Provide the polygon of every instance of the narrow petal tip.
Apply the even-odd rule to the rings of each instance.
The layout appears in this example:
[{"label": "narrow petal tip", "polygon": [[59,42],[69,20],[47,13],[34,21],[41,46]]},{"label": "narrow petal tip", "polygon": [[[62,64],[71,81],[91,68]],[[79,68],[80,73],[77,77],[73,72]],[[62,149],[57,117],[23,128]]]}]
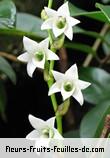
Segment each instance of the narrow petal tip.
[{"label": "narrow petal tip", "polygon": [[21,60],[21,56],[20,54],[17,58],[20,62]]},{"label": "narrow petal tip", "polygon": [[24,36],[23,37],[23,44],[26,40],[30,39],[28,37]]},{"label": "narrow petal tip", "polygon": [[56,116],[52,117],[46,121],[47,125],[53,128],[54,128],[55,120],[56,117],[54,117]]},{"label": "narrow petal tip", "polygon": [[33,115],[29,114],[28,116],[29,122],[33,117]]},{"label": "narrow petal tip", "polygon": [[50,90],[49,89],[48,96],[50,96],[52,94]]},{"label": "narrow petal tip", "polygon": [[22,54],[17,57],[18,60],[24,62],[26,62],[27,63],[29,59],[29,54],[26,52]]}]

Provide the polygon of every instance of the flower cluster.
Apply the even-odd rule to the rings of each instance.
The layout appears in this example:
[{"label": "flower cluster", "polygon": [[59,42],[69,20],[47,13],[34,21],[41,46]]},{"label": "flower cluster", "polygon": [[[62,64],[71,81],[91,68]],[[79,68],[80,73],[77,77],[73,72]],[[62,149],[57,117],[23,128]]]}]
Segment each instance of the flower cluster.
[{"label": "flower cluster", "polygon": [[[59,72],[52,70],[49,74],[53,75],[54,78],[56,82],[52,84],[49,90],[48,95],[51,95],[57,92],[61,92],[62,98],[63,96],[63,101],[64,101],[72,96],[81,104],[79,105],[83,105],[84,100],[83,97],[81,90],[82,90],[86,88],[91,84],[88,82],[86,82],[79,79],[78,74],[77,66],[78,65],[74,64],[63,74]],[[27,63],[27,72],[30,77],[32,77],[34,72],[36,68],[40,68],[45,70],[45,64],[49,59],[49,63],[53,60],[59,60],[59,57],[51,50],[51,46],[49,43],[49,38],[44,39],[44,40],[39,43],[36,42],[24,36],[23,40],[24,48],[26,52],[19,56],[18,59],[19,60]],[[45,7],[44,8],[45,14],[46,12],[46,19],[43,23],[41,27],[41,30],[51,30],[52,33],[55,39],[62,35],[67,36],[71,41],[73,37],[73,28],[71,28],[80,22],[76,19],[70,16],[69,5],[68,7],[68,2],[66,2],[56,11],[52,9]],[[54,125],[55,117],[52,118],[46,121],[44,121],[38,118],[36,118],[31,115],[29,115],[29,120],[32,125],[35,129],[27,136],[27,139],[44,138],[54,138],[58,139],[62,137],[54,127]],[[48,140],[45,145],[44,141],[36,142],[36,147],[39,142],[44,143],[45,147],[48,143]]]}]

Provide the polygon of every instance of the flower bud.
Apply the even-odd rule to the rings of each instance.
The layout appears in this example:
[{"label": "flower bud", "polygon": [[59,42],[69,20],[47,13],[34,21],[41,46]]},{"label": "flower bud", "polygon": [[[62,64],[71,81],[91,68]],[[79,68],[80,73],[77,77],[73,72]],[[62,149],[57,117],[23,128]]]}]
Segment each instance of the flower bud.
[{"label": "flower bud", "polygon": [[47,61],[45,61],[44,70],[44,79],[46,82],[50,79],[49,68],[49,62]]},{"label": "flower bud", "polygon": [[62,35],[55,39],[51,47],[55,49],[56,50],[57,50],[63,47],[64,42],[65,38],[65,35],[63,33]]},{"label": "flower bud", "polygon": [[48,18],[46,11],[43,9],[41,12],[41,19],[43,20],[47,20]]},{"label": "flower bud", "polygon": [[58,109],[56,113],[56,116],[60,116],[58,115],[62,116],[66,114],[69,108],[70,104],[70,98],[69,98],[65,100],[62,104],[58,106]]}]

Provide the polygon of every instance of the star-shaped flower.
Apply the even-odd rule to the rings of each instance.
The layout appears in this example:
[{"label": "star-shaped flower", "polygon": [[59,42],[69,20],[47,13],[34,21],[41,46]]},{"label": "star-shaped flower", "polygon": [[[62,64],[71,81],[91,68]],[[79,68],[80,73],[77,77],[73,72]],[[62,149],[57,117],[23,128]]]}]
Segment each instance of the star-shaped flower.
[{"label": "star-shaped flower", "polygon": [[52,29],[55,36],[56,37],[57,37],[64,33],[71,41],[73,37],[73,31],[72,27],[79,23],[80,23],[80,21],[70,16],[70,10],[69,12],[68,2],[67,2],[65,3],[56,11],[52,9],[45,7],[44,8],[46,13],[48,17],[48,19],[42,24],[41,29],[41,30]]},{"label": "star-shaped flower", "polygon": [[24,37],[23,40],[24,47],[26,51],[26,52],[19,56],[18,55],[18,60],[25,62],[27,62],[27,71],[29,76],[32,77],[33,74],[36,68],[39,68],[44,69],[45,61],[48,60],[59,60],[59,58],[55,53],[48,49],[49,45],[49,38],[47,38],[39,43],[36,42],[26,37]]},{"label": "star-shaped flower", "polygon": [[58,71],[52,71],[52,73],[56,81],[49,90],[49,95],[50,95],[57,92],[61,92],[62,96],[63,96],[63,100],[65,100],[70,97],[72,96],[81,104],[79,105],[83,105],[84,100],[81,90],[82,90],[88,87],[89,85],[90,87],[90,83],[88,82],[83,81],[78,79],[78,74],[77,65],[75,64],[69,68],[65,73],[65,74],[57,72]]},{"label": "star-shaped flower", "polygon": [[32,140],[36,140],[35,146],[38,147],[43,146],[48,147],[49,145],[49,141],[50,143],[51,139],[57,139],[62,140],[63,138],[57,130],[57,129],[54,128],[55,118],[56,117],[53,117],[51,118],[46,121],[43,120],[35,117],[31,115],[29,115],[29,120],[31,124],[35,130],[34,130],[26,136],[26,139]]}]

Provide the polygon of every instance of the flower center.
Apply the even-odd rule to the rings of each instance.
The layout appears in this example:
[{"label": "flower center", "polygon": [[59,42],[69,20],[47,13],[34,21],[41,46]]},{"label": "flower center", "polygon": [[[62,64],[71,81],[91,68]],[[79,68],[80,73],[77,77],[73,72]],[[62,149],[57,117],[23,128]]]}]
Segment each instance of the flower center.
[{"label": "flower center", "polygon": [[54,137],[54,133],[53,129],[49,128],[45,129],[42,131],[42,137],[45,138],[53,138]]},{"label": "flower center", "polygon": [[68,81],[64,83],[64,90],[68,92],[73,91],[71,90],[75,89],[75,86],[73,85],[74,84],[69,81]]},{"label": "flower center", "polygon": [[41,51],[35,53],[35,57],[37,61],[42,61],[44,57],[44,53]]},{"label": "flower center", "polygon": [[61,16],[59,17],[58,18],[56,22],[56,26],[60,29],[63,29],[65,27],[66,23],[66,18],[65,18]]}]

